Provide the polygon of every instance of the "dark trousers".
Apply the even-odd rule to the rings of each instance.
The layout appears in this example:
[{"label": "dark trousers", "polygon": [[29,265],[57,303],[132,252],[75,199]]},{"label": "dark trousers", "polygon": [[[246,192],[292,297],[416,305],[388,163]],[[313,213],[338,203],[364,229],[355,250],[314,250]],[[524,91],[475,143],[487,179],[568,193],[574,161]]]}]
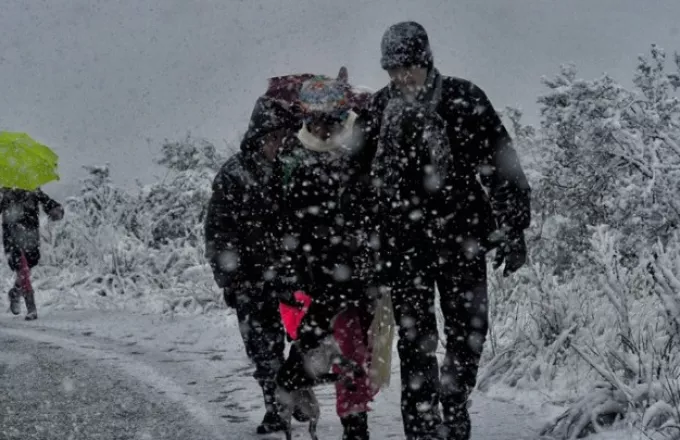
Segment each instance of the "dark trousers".
[{"label": "dark trousers", "polygon": [[[398,328],[398,351],[400,359],[402,392],[401,405],[404,428],[407,438],[418,439],[435,433],[442,421],[438,406],[441,402],[444,412],[444,423],[455,425],[460,406],[466,402],[470,391],[475,386],[478,366],[488,327],[486,272],[485,258],[483,254],[471,259],[461,255],[443,264],[423,253],[411,253],[408,258],[392,258],[394,264],[387,282],[392,289],[395,317]],[[440,370],[435,352],[437,347],[438,337],[435,310],[435,284],[439,290],[446,334],[445,359]]]},{"label": "dark trousers", "polygon": [[40,252],[40,242],[39,231],[34,229],[29,229],[19,225],[13,226],[3,225],[3,231],[2,235],[3,241],[3,246],[10,269],[14,272],[19,270],[21,262],[21,254],[23,253],[27,260],[30,269],[37,266],[41,257]]},{"label": "dark trousers", "polygon": [[255,365],[254,377],[262,387],[267,411],[274,411],[275,382],[276,375],[284,359],[285,335],[278,307],[279,303],[273,292],[269,292],[261,283],[241,282],[236,289],[236,309],[240,330],[247,355]]}]

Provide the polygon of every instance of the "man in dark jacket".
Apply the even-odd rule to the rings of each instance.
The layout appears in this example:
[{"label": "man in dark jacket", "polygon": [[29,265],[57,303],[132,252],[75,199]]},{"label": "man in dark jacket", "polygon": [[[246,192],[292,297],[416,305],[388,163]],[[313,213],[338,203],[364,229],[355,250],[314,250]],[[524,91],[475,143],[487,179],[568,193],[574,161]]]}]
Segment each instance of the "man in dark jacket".
[{"label": "man in dark jacket", "polygon": [[[381,65],[390,75],[391,83],[374,95],[369,110],[362,115],[366,137],[361,159],[365,174],[370,173],[373,183],[378,185],[375,216],[380,246],[381,267],[380,284],[390,287],[399,331],[398,349],[401,363],[402,413],[405,432],[409,440],[439,438],[450,440],[468,440],[470,435],[470,420],[467,407],[469,393],[475,385],[479,361],[488,326],[485,252],[495,248],[497,266],[504,264],[504,276],[524,265],[526,257],[524,231],[530,224],[530,189],[506,129],[483,91],[469,81],[441,75],[435,68],[427,34],[422,26],[411,21],[392,25],[385,33],[381,45]],[[446,354],[440,378],[435,354],[438,338],[434,308],[435,283],[440,293],[446,338]],[[443,408],[443,418],[439,411],[440,402]]]},{"label": "man in dark jacket", "polygon": [[275,202],[274,192],[280,184],[273,175],[272,165],[278,149],[287,133],[294,132],[300,125],[294,114],[272,99],[261,97],[255,104],[248,129],[241,144],[241,151],[227,160],[214,179],[212,196],[209,203],[205,223],[206,256],[211,265],[216,282],[223,291],[227,306],[235,309],[247,354],[255,365],[254,377],[262,387],[266,411],[264,418],[256,431],[261,434],[283,430],[285,426],[278,414],[275,403],[275,377],[284,357],[284,334],[278,309],[279,303],[271,284],[270,268],[276,256],[279,222],[279,209]]},{"label": "man in dark jacket", "polygon": [[[62,206],[39,189],[32,191],[3,188],[0,192],[0,213],[3,217],[2,224],[3,245],[10,269],[18,274],[21,268],[22,254],[25,259],[29,269],[34,267],[39,263],[40,257],[39,210],[41,205],[51,220],[60,220],[64,214]],[[19,282],[20,278],[17,274],[16,284],[10,289],[9,295],[11,312],[17,316],[20,312],[20,297],[22,293],[25,299],[27,311],[26,320],[32,320],[37,319],[37,310],[34,299],[33,292],[23,292]]]}]

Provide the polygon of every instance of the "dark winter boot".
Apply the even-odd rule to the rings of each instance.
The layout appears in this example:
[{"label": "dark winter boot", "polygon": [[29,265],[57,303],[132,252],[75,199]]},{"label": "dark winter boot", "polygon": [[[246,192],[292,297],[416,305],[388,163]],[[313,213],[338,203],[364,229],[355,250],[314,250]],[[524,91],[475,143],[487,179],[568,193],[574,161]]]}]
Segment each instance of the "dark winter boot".
[{"label": "dark winter boot", "polygon": [[286,427],[285,423],[279,416],[278,412],[274,411],[267,411],[264,416],[263,420],[257,428],[257,434],[267,434],[277,432],[284,431]]},{"label": "dark winter boot", "polygon": [[14,286],[10,290],[8,295],[10,303],[10,311],[15,315],[19,315],[21,311],[21,307],[20,302],[21,292],[18,287]]},{"label": "dark winter boot", "polygon": [[341,418],[341,422],[343,427],[343,433],[342,440],[369,440],[368,421],[367,413],[363,412],[364,413],[357,413]]},{"label": "dark winter boot", "polygon": [[464,402],[451,404],[450,405],[444,404],[444,418],[442,426],[442,440],[469,440],[471,435],[471,422],[468,409],[468,402],[466,399]]},{"label": "dark winter boot", "polygon": [[295,420],[299,422],[308,422],[311,418],[308,416],[298,408],[295,408],[295,409],[292,415]]},{"label": "dark winter boot", "polygon": [[276,384],[271,381],[262,381],[261,383],[266,411],[263,420],[257,428],[257,434],[268,434],[285,430],[286,426],[284,422],[279,415],[275,398]]},{"label": "dark winter boot", "polygon": [[30,320],[35,320],[38,318],[36,305],[35,303],[33,290],[29,292],[25,292],[24,294],[27,311],[26,315],[25,320],[29,321]]}]

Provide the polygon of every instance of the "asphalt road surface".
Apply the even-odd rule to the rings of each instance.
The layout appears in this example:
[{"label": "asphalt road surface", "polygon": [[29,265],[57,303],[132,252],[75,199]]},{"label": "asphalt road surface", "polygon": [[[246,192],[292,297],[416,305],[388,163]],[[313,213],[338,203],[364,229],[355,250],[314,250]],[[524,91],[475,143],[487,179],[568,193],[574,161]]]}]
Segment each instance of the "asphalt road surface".
[{"label": "asphalt road surface", "polygon": [[124,373],[97,360],[48,342],[25,339],[16,334],[8,335],[0,329],[0,440],[82,440],[152,440],[159,439],[170,440],[209,439],[214,437],[202,427],[192,423],[193,419],[182,406]]},{"label": "asphalt road surface", "polygon": [[[259,437],[254,431],[264,412],[261,393],[252,375],[252,366],[245,355],[235,318],[221,315],[180,317],[89,311],[43,313],[38,321],[26,322],[20,317],[0,314],[0,440],[250,440],[282,440],[282,433]],[[535,439],[542,421],[539,415],[514,403],[498,401],[475,392],[471,411],[474,440]],[[404,439],[399,406],[398,362],[394,362],[392,375],[396,382],[378,395],[370,413],[371,439],[376,440]],[[331,385],[315,389],[322,405],[319,437],[324,440],[340,439],[342,431],[335,409],[335,390]],[[306,424],[294,423],[294,438],[309,439]]]}]

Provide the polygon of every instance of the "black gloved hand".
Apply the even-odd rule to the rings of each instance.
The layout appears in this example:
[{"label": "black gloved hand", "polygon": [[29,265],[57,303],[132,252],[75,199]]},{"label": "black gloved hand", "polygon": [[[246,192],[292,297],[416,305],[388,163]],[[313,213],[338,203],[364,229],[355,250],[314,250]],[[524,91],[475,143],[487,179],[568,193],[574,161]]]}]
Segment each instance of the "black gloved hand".
[{"label": "black gloved hand", "polygon": [[53,221],[59,221],[63,219],[64,217],[64,208],[60,205],[58,205],[53,208],[47,213],[50,220]]},{"label": "black gloved hand", "polygon": [[503,276],[506,277],[515,272],[525,264],[527,259],[527,249],[523,231],[511,231],[513,230],[504,233],[500,239],[499,245],[496,249],[496,254],[494,259],[493,268],[497,269],[504,264]]},{"label": "black gloved hand", "polygon": [[281,303],[298,308],[302,307],[304,304],[296,300],[294,296],[294,291],[300,290],[300,286],[297,285],[297,277],[291,275],[289,276],[278,276],[269,282],[270,284],[271,290],[274,294],[275,298],[279,300]]},{"label": "black gloved hand", "polygon": [[210,261],[210,264],[213,275],[214,280],[218,287],[223,289],[227,288],[233,284],[236,274],[233,272],[226,271],[219,267],[219,263],[213,260],[214,261]]},{"label": "black gloved hand", "polygon": [[224,287],[223,290],[224,299],[226,304],[229,308],[235,309],[237,305],[237,297],[236,292],[232,289],[228,287]]},{"label": "black gloved hand", "polygon": [[294,295],[294,291],[292,289],[288,289],[283,291],[277,291],[277,296],[278,300],[282,303],[293,307],[300,308],[304,307],[304,303],[295,299]]}]

